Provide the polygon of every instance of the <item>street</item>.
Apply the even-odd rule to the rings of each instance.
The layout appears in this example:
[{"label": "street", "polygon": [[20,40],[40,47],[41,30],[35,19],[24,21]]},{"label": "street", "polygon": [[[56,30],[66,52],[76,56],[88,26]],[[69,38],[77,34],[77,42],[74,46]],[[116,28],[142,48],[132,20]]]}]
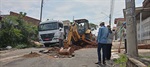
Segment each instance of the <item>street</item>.
[{"label": "street", "polygon": [[[10,53],[8,54],[7,52],[3,54],[0,54],[0,56],[4,55],[13,55],[11,53],[12,53],[17,56],[18,55],[20,56],[17,57],[5,59],[3,59],[9,57],[7,56],[7,57],[2,56],[4,57],[2,58],[1,56],[0,62],[0,66],[3,67],[104,67],[102,66],[106,67],[110,67],[110,65],[104,65],[100,66],[95,64],[96,61],[97,63],[97,53],[96,48],[86,48],[75,51],[75,56],[70,58],[55,58],[50,56],[46,54],[42,54],[38,53],[41,55],[38,57],[26,58],[21,56],[23,54],[25,54],[29,53],[34,50],[34,52],[38,52],[40,50],[41,50],[41,48],[39,49],[40,48],[30,48],[32,49],[28,49],[28,51],[25,49],[23,49],[18,52],[18,50],[17,51],[13,51]],[[21,52],[23,53],[21,54],[18,53]],[[42,50],[43,49],[45,48],[42,48]],[[9,56],[10,57],[11,57],[13,56]]]}]

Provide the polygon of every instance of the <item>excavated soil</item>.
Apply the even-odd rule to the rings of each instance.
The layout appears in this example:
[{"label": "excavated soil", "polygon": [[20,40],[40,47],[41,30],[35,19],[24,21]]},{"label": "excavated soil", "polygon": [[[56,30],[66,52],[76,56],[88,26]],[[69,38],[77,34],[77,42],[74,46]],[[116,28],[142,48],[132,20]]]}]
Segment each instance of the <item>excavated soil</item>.
[{"label": "excavated soil", "polygon": [[29,58],[37,57],[41,56],[41,55],[35,52],[31,52],[31,53],[25,55],[22,57]]},{"label": "excavated soil", "polygon": [[94,45],[90,45],[82,46],[72,45],[71,48],[71,52],[70,50],[71,54],[71,55],[66,54],[65,56],[65,54],[63,55],[59,53],[60,48],[59,47],[55,47],[47,48],[47,50],[43,50],[39,51],[40,53],[47,54],[49,58],[69,58],[74,57],[74,53],[73,55],[74,51],[84,48],[96,48],[98,46]]}]

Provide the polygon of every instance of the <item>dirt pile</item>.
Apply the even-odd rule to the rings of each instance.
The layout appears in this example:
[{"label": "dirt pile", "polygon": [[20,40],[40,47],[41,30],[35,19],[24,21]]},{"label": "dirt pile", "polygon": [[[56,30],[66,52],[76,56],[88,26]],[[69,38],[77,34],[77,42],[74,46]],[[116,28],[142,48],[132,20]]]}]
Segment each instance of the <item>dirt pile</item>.
[{"label": "dirt pile", "polygon": [[78,50],[84,48],[97,48],[97,45],[90,45],[88,44],[84,46],[80,46],[74,45],[70,47],[75,51],[76,50]]},{"label": "dirt pile", "polygon": [[29,58],[37,57],[41,56],[41,55],[35,52],[31,52],[31,53],[25,55],[22,57]]},{"label": "dirt pile", "polygon": [[98,46],[96,45],[89,45],[83,46],[75,45],[71,45],[70,54],[63,54],[59,53],[60,48],[58,47],[54,47],[48,48],[45,50],[38,51],[41,53],[46,54],[51,58],[69,58],[74,57],[74,53],[73,55],[74,51],[84,48],[96,48]]},{"label": "dirt pile", "polygon": [[71,55],[63,55],[59,54],[59,52],[60,48],[58,47],[54,47],[50,48],[46,49],[48,50],[44,50],[38,51],[41,53],[49,55],[48,56],[48,57],[53,58],[69,58],[73,56]]},{"label": "dirt pile", "polygon": [[83,48],[97,48],[97,45],[87,45]]}]

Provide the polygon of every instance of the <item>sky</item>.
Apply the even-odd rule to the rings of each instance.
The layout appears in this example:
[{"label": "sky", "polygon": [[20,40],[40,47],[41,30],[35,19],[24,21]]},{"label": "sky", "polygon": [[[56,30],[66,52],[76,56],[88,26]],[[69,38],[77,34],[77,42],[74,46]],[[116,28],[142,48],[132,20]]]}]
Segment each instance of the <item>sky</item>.
[{"label": "sky", "polygon": [[[43,9],[42,17],[42,21],[46,21],[47,19],[54,20],[68,20],[72,21],[74,15],[74,19],[82,19],[84,18],[90,20],[88,21],[98,25],[101,22],[106,22],[106,25],[108,25],[109,20],[110,8],[110,1],[112,0],[44,0]],[[40,19],[40,12],[41,0],[0,0],[0,14],[2,15],[9,14],[10,11],[17,12],[17,13],[22,12],[26,12],[28,17],[29,16],[38,19]],[[112,15],[113,15],[112,20],[112,25],[115,26],[113,23],[115,18],[122,18],[123,16],[123,10],[121,10],[125,8],[125,0],[114,0],[114,7]],[[137,8],[138,7],[142,6],[142,2],[145,0],[135,0],[135,4]]]}]

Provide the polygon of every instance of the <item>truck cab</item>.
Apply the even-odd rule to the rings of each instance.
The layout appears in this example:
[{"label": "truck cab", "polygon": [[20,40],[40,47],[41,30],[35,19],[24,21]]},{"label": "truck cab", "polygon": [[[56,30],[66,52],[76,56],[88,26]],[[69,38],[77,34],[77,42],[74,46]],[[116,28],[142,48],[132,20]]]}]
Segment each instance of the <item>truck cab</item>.
[{"label": "truck cab", "polygon": [[53,43],[54,44],[55,43],[59,43],[61,39],[62,41],[64,38],[64,31],[63,22],[54,20],[51,21],[49,21],[41,22],[39,25],[39,30],[38,28],[39,36],[39,42],[45,45],[45,47],[47,47],[51,45]]}]

